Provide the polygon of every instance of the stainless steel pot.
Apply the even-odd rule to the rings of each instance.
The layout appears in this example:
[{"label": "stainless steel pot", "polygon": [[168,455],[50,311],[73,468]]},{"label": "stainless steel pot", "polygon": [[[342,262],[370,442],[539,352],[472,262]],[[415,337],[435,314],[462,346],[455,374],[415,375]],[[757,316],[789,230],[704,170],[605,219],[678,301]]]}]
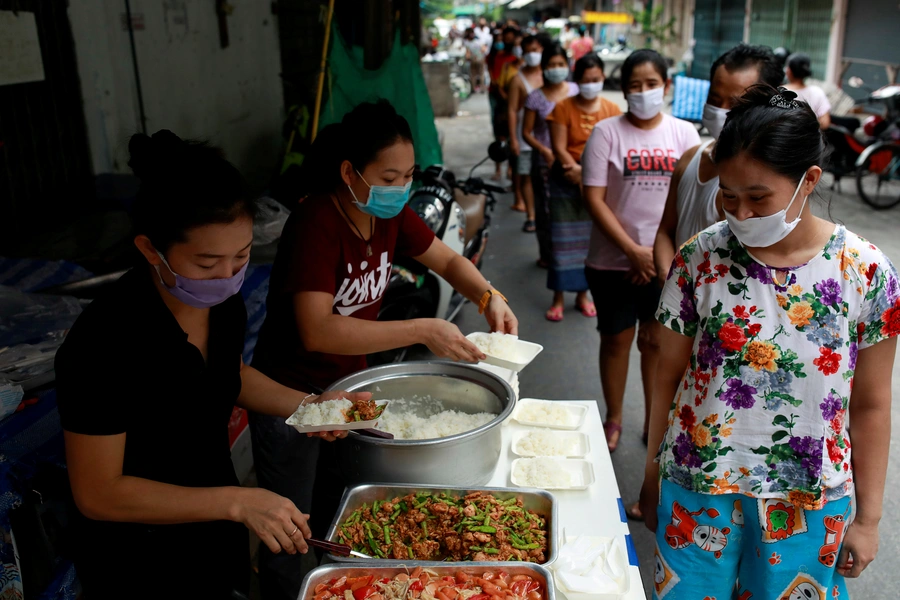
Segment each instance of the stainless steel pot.
[{"label": "stainless steel pot", "polygon": [[479,428],[450,437],[424,440],[388,440],[351,433],[347,440],[339,444],[342,473],[349,484],[372,482],[445,486],[483,486],[492,478],[501,454],[501,425],[513,411],[515,404],[513,391],[508,384],[496,375],[473,366],[447,362],[428,361],[396,364],[370,368],[333,383],[329,390],[364,391],[372,392],[375,400],[402,399],[429,395],[442,401],[445,408],[467,413],[490,412],[498,415],[494,420]]}]

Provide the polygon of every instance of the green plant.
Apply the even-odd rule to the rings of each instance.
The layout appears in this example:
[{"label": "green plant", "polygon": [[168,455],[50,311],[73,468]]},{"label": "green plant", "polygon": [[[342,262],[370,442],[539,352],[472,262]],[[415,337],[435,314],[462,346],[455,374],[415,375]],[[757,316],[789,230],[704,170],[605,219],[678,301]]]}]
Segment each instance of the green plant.
[{"label": "green plant", "polygon": [[645,37],[646,47],[660,50],[665,46],[671,43],[676,39],[677,35],[675,28],[676,21],[675,17],[665,20],[663,13],[664,7],[661,5],[649,9],[645,8],[639,10],[632,8],[630,12],[635,20],[635,23],[641,26],[642,33]]}]

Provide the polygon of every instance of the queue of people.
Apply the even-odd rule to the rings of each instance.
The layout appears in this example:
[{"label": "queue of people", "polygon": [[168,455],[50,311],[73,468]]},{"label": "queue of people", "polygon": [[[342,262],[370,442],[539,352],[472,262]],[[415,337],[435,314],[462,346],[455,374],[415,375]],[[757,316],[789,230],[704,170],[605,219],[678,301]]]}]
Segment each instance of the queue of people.
[{"label": "queue of people", "polygon": [[[803,98],[804,60],[788,61],[790,87],[779,87],[783,75],[770,49],[742,44],[726,52],[712,67],[704,123],[714,140],[702,144],[696,128],[663,112],[669,81],[665,60],[653,50],[634,51],[621,67],[626,113],[602,96],[604,64],[589,51],[570,70],[566,50],[506,29],[487,57],[496,136],[511,137],[520,189],[554,296],[546,319],[562,320],[565,292],[576,292],[576,309],[598,322],[600,378],[606,405],[604,440],[614,452],[623,434],[622,412],[631,345],[637,336],[645,409],[642,437],[649,450],[640,501],[626,512],[657,533],[657,561],[675,576],[654,583],[670,599],[778,596],[802,573],[821,594],[846,597],[845,577],[857,577],[876,556],[890,434],[891,376],[900,324],[900,287],[895,267],[879,249],[845,228],[813,215],[811,205],[826,155],[821,116]],[[142,183],[135,207],[135,267],[82,313],[57,356],[58,401],[80,534],[76,565],[89,598],[171,596],[160,570],[178,571],[181,597],[228,597],[249,587],[248,529],[262,541],[259,571],[263,598],[297,598],[308,537],[322,537],[345,487],[335,459],[341,431],[301,437],[283,422],[299,405],[355,394],[319,392],[341,377],[366,367],[365,354],[421,343],[441,358],[474,363],[485,357],[453,324],[437,319],[377,322],[378,307],[395,257],[411,256],[442,277],[482,310],[491,331],[518,334],[518,323],[505,298],[471,263],[442,244],[407,205],[415,162],[411,128],[389,103],[365,102],[319,134],[304,166],[304,196],[285,227],[271,277],[266,317],[252,366],[241,360],[247,312],[238,293],[248,265],[255,205],[236,169],[214,148],[180,139],[170,131],[132,137],[130,165]],[[240,488],[230,460],[226,424],[235,404],[249,409],[258,488]],[[152,419],[162,397],[176,414],[163,422]],[[111,381],[99,390],[90,365],[100,362]]]},{"label": "queue of people", "polygon": [[641,499],[625,511],[630,519],[641,520],[657,535],[655,595],[669,598],[774,597],[792,593],[846,597],[845,577],[857,577],[876,556],[890,433],[891,373],[900,326],[900,286],[895,268],[881,251],[845,228],[813,215],[811,204],[826,158],[827,101],[819,89],[803,83],[810,74],[808,56],[791,54],[784,69],[769,48],[741,44],[717,58],[702,123],[713,139],[702,144],[695,127],[662,113],[669,84],[665,61],[655,51],[634,51],[622,67],[622,85],[629,111],[606,110],[596,97],[602,87],[602,64],[592,52],[579,60],[570,78],[563,47],[546,46],[541,60],[545,84],[526,97],[522,139],[533,149],[532,180],[538,214],[539,261],[549,266],[555,298],[547,319],[562,319],[562,292],[575,290],[580,308],[593,296],[600,330],[600,375],[606,410],[604,431],[610,452],[615,450],[623,432],[622,411],[630,350],[637,332],[645,405],[642,436],[649,449]]}]

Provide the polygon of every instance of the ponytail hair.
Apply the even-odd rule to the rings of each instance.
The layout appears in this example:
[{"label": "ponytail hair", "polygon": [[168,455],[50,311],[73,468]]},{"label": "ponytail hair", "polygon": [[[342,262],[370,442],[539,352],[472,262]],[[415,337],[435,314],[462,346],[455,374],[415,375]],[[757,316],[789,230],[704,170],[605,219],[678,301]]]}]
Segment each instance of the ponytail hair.
[{"label": "ponytail hair", "polygon": [[813,166],[824,166],[827,157],[826,143],[815,114],[807,103],[796,100],[796,94],[783,88],[776,89],[766,84],[757,84],[748,88],[737,104],[729,111],[726,123],[714,147],[714,162],[719,164],[743,153],[794,181],[798,181]]},{"label": "ponytail hair", "polygon": [[160,130],[151,137],[143,134],[133,135],[129,142],[130,158],[128,164],[141,182],[133,208],[134,235],[147,235],[157,250],[164,253],[174,244],[184,242],[190,229],[216,223],[229,224],[242,217],[255,218],[258,209],[240,173],[224,156],[221,150],[204,142],[183,140],[169,130]]},{"label": "ponytail hair", "polygon": [[362,103],[345,115],[340,123],[328,125],[318,133],[301,167],[299,176],[300,196],[328,194],[342,185],[340,168],[344,161],[349,161],[360,173],[376,159],[380,152],[398,142],[413,143],[412,133],[408,123],[387,100],[381,99],[375,102]]}]

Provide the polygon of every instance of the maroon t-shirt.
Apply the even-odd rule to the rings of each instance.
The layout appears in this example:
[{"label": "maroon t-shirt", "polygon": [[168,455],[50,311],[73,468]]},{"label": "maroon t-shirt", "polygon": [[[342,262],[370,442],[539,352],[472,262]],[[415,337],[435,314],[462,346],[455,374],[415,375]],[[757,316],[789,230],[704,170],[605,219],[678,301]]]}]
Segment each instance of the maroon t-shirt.
[{"label": "maroon t-shirt", "polygon": [[293,212],[285,225],[272,272],[267,302],[267,315],[258,340],[253,365],[282,384],[297,388],[310,384],[323,388],[343,377],[367,367],[365,355],[338,355],[307,351],[300,338],[294,308],[294,295],[303,292],[324,292],[334,296],[333,314],[373,321],[377,319],[383,296],[391,276],[391,267],[395,256],[417,257],[425,253],[433,242],[435,235],[407,205],[397,217],[390,219],[375,219],[375,230],[371,240],[372,256],[367,256],[367,244],[356,235],[328,196],[305,199]]}]

